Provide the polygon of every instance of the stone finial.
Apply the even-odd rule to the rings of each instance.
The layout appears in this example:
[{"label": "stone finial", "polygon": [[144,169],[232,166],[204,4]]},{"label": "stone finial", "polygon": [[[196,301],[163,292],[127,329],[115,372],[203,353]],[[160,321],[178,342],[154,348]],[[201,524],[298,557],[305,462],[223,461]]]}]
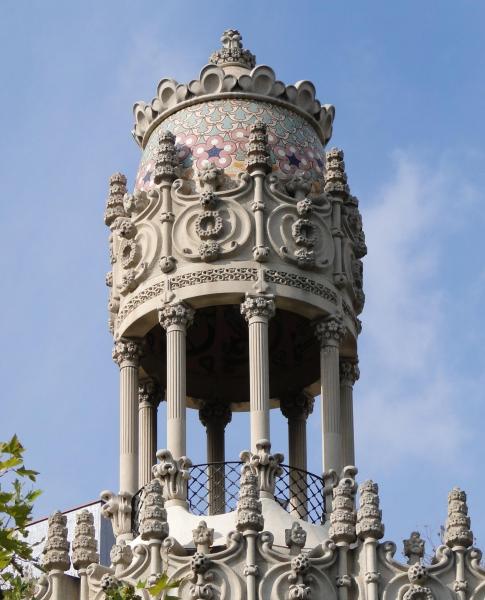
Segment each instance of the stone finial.
[{"label": "stone finial", "polygon": [[280,398],[280,408],[283,415],[289,420],[300,419],[306,420],[313,411],[314,403],[314,397],[309,393],[303,390],[297,393],[285,395]]},{"label": "stone finial", "polygon": [[339,346],[346,334],[346,329],[343,320],[343,316],[339,313],[335,313],[322,320],[315,323],[315,333],[322,347],[330,346],[334,345]]},{"label": "stone finial", "polygon": [[123,201],[124,197],[127,192],[126,186],[127,182],[126,176],[121,173],[115,173],[110,177],[109,184],[109,193],[107,201],[106,208],[104,215],[104,221],[107,226],[111,228],[112,226],[118,218],[126,217]]},{"label": "stone finial", "polygon": [[66,571],[70,568],[69,547],[69,543],[67,540],[67,517],[58,511],[49,517],[48,524],[47,540],[42,553],[41,564],[42,568],[47,572],[54,571]]},{"label": "stone finial", "polygon": [[264,519],[263,519],[261,502],[259,498],[258,476],[254,473],[248,461],[248,457],[245,457],[245,463],[242,467],[241,472],[239,498],[237,503],[236,524],[237,530],[242,532],[247,531],[262,531],[264,526]]},{"label": "stone finial", "polygon": [[222,35],[220,39],[223,47],[213,53],[209,59],[210,63],[221,66],[228,65],[235,65],[249,69],[255,68],[256,58],[249,50],[243,48],[241,34],[236,29],[227,29]]},{"label": "stone finial", "polygon": [[287,547],[290,548],[290,552],[299,553],[304,547],[306,543],[307,534],[305,530],[300,526],[298,522],[294,522],[291,527],[291,529],[285,529],[285,542]]},{"label": "stone finial", "polygon": [[159,311],[159,321],[163,328],[166,329],[171,326],[176,325],[186,327],[190,326],[193,320],[195,312],[192,308],[185,303],[181,301],[171,304],[165,304]]},{"label": "stone finial", "polygon": [[144,404],[156,408],[159,404],[161,400],[162,396],[162,391],[160,386],[157,381],[151,378],[146,378],[139,382],[138,394],[139,400],[140,405]]},{"label": "stone finial", "polygon": [[360,376],[360,372],[357,359],[341,358],[339,363],[340,377],[340,382],[348,385],[353,386]]},{"label": "stone finial", "polygon": [[246,168],[249,173],[252,173],[256,171],[263,171],[265,174],[271,170],[270,157],[268,144],[267,127],[262,121],[257,121],[249,127],[250,131],[247,154]]},{"label": "stone finial", "polygon": [[132,366],[137,367],[139,363],[139,360],[142,354],[142,341],[128,338],[121,338],[115,342],[112,353],[113,360],[117,363],[120,368],[123,366]]},{"label": "stone finial", "polygon": [[246,298],[241,305],[241,313],[248,323],[254,317],[269,319],[274,316],[275,310],[275,305],[272,297],[260,296],[246,296]]},{"label": "stone finial", "polygon": [[333,490],[333,494],[332,511],[330,517],[331,525],[329,531],[329,537],[337,544],[352,544],[356,539],[356,515],[354,505],[354,498],[356,485],[354,480],[349,477],[345,477],[340,480],[338,484]]},{"label": "stone finial", "polygon": [[372,481],[368,480],[359,486],[360,497],[359,504],[359,509],[357,513],[357,523],[356,532],[360,539],[372,538],[376,540],[381,539],[384,534],[384,526],[382,522],[382,512],[379,507],[378,485]]},{"label": "stone finial", "polygon": [[133,552],[130,545],[127,544],[125,540],[121,540],[111,547],[110,555],[110,559],[112,564],[117,572],[123,570],[131,564],[133,557]]},{"label": "stone finial", "polygon": [[425,541],[421,537],[419,532],[415,531],[411,533],[409,538],[403,540],[404,550],[404,554],[408,559],[408,564],[412,565],[420,562],[420,560],[424,558],[425,552]]},{"label": "stone finial", "polygon": [[208,528],[206,521],[200,521],[199,525],[192,531],[193,535],[193,540],[197,550],[196,551],[203,554],[208,554],[213,543],[214,537],[214,528]]},{"label": "stone finial", "polygon": [[473,543],[473,534],[470,528],[470,518],[468,515],[468,508],[466,500],[466,493],[456,486],[451,491],[448,496],[448,517],[446,522],[444,540],[447,546],[451,548],[456,547],[460,547],[469,548]]},{"label": "stone finial", "polygon": [[354,253],[357,259],[363,258],[367,253],[367,248],[365,240],[365,235],[363,229],[362,217],[359,210],[359,202],[356,196],[349,195],[345,203],[344,208],[346,219],[352,234]]},{"label": "stone finial", "polygon": [[169,183],[175,179],[177,175],[176,169],[178,164],[178,159],[175,144],[175,135],[169,131],[160,131],[158,137],[158,146],[155,160],[154,183],[158,185],[167,182]]},{"label": "stone finial", "polygon": [[168,536],[169,530],[167,520],[167,514],[164,506],[163,491],[160,483],[156,478],[147,484],[144,488],[143,493],[142,505],[140,513],[140,522],[139,529],[142,540],[163,540]]},{"label": "stone finial", "polygon": [[334,148],[326,152],[326,169],[324,178],[325,182],[324,190],[328,194],[345,200],[349,194],[349,187],[347,184],[347,176],[345,172],[344,154],[342,150]]},{"label": "stone finial", "polygon": [[76,515],[76,524],[74,532],[74,538],[72,544],[72,564],[76,570],[85,569],[91,564],[99,562],[99,556],[97,552],[97,543],[95,537],[94,517],[92,513],[84,509],[82,512]]},{"label": "stone finial", "polygon": [[122,535],[126,536],[131,534],[132,495],[127,492],[122,492],[115,494],[110,491],[103,491],[100,496],[103,503],[101,509],[102,516],[111,521],[113,532],[116,538]]},{"label": "stone finial", "polygon": [[215,422],[221,424],[225,427],[231,422],[232,416],[232,412],[228,403],[215,400],[213,401],[203,401],[199,410],[199,418],[202,424],[206,427],[211,423]]},{"label": "stone finial", "polygon": [[276,478],[281,475],[283,471],[280,465],[284,459],[283,454],[277,453],[271,455],[271,443],[267,439],[263,439],[256,442],[256,453],[245,451],[240,454],[240,457],[243,462],[247,462],[258,477],[260,491],[274,496],[275,488]]},{"label": "stone finial", "polygon": [[160,462],[156,464],[152,467],[152,472],[154,477],[160,480],[163,492],[163,496],[165,500],[180,500],[185,501],[187,498],[187,483],[190,478],[190,473],[189,469],[193,463],[185,456],[175,459],[169,450],[164,449],[157,451],[156,455]]}]

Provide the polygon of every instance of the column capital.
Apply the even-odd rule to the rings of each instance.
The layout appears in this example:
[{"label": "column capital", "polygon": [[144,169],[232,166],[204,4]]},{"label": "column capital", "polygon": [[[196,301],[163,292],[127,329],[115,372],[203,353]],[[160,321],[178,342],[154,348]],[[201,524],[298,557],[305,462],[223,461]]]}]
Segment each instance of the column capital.
[{"label": "column capital", "polygon": [[340,313],[336,313],[314,323],[315,333],[320,342],[322,348],[330,346],[338,347],[342,341],[346,333],[346,329],[344,324],[342,315]]},{"label": "column capital", "polygon": [[280,408],[283,415],[289,420],[301,418],[305,421],[313,411],[314,399],[312,395],[305,391],[301,391],[294,394],[290,394],[280,397]]},{"label": "column capital", "polygon": [[202,424],[206,427],[215,422],[221,424],[225,427],[231,422],[232,416],[232,412],[229,405],[227,403],[219,401],[211,401],[203,400],[199,412],[199,418]]},{"label": "column capital", "polygon": [[170,326],[181,326],[185,328],[189,326],[193,320],[195,312],[191,307],[184,302],[180,301],[172,304],[167,304],[158,310],[159,321],[163,328],[167,330]]},{"label": "column capital", "polygon": [[115,342],[112,353],[113,360],[117,363],[120,368],[123,366],[129,366],[138,367],[140,358],[142,353],[142,339],[126,338],[123,337]]},{"label": "column capital", "polygon": [[139,402],[140,406],[145,405],[155,408],[157,408],[159,404],[162,399],[162,391],[160,386],[157,381],[151,378],[140,380],[139,384],[138,391]]},{"label": "column capital", "polygon": [[256,317],[260,318],[264,318],[268,320],[275,314],[275,305],[273,296],[249,296],[249,294],[241,305],[241,313],[249,324],[251,319]]},{"label": "column capital", "polygon": [[358,365],[358,360],[351,358],[340,358],[339,366],[340,372],[340,382],[348,385],[353,386],[360,376],[360,371]]}]

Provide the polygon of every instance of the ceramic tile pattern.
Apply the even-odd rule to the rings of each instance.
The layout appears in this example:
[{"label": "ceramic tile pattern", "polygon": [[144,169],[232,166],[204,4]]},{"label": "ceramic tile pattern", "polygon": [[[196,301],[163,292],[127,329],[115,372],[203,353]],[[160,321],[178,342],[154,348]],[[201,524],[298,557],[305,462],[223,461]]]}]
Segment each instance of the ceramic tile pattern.
[{"label": "ceramic tile pattern", "polygon": [[224,169],[227,175],[234,176],[245,169],[245,162],[249,130],[249,126],[257,120],[263,121],[268,127],[268,135],[273,169],[287,174],[296,173],[307,173],[314,182],[313,188],[318,190],[323,175],[324,159],[324,147],[310,124],[298,114],[279,106],[270,103],[239,99],[211,101],[194,105],[176,112],[163,121],[152,134],[143,153],[135,184],[136,189],[148,191],[153,185],[154,165],[159,131],[168,129],[175,134],[182,171],[181,175],[185,178],[192,178],[195,169],[199,168],[207,160]]}]

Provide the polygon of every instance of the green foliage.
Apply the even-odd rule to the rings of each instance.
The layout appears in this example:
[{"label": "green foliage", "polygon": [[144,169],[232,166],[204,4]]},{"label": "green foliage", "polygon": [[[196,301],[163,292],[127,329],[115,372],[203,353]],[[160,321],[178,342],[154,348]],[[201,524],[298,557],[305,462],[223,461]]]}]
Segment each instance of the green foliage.
[{"label": "green foliage", "polygon": [[[146,582],[138,582],[137,589],[145,589],[149,592],[151,596],[155,597],[167,592],[172,589],[176,588],[181,584],[181,580],[169,582],[168,574],[164,572],[158,578],[156,582],[150,585]],[[178,596],[168,595],[168,594],[164,596],[165,600],[178,600]]]},{"label": "green foliage", "polygon": [[109,588],[105,593],[106,600],[132,600],[137,598],[134,588],[130,585],[123,583],[122,584]]},{"label": "green foliage", "polygon": [[27,581],[23,581],[19,576],[22,572],[22,563],[32,559],[32,548],[24,539],[27,535],[26,528],[31,519],[34,500],[41,494],[39,490],[26,488],[26,482],[35,483],[38,472],[25,468],[24,461],[24,448],[15,434],[9,442],[0,442],[0,590],[9,589],[8,595],[3,596],[14,600],[18,598],[28,598],[28,591],[32,584]]}]

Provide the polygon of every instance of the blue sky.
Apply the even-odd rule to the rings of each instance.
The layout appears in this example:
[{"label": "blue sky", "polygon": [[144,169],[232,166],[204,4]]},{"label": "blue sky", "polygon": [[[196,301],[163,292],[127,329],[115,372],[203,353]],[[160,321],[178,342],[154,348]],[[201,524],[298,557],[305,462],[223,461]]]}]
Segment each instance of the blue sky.
[{"label": "blue sky", "polygon": [[[3,1],[0,6],[0,99],[3,121],[0,155],[2,233],[0,256],[3,292],[0,296],[2,405],[0,440],[16,431],[28,449],[28,463],[40,471],[43,494],[36,507],[37,516],[95,499],[102,489],[118,487],[118,379],[107,326],[105,274],[109,267],[103,212],[110,173],[125,171],[132,186],[140,151],[130,137],[133,102],[152,99],[159,79],[170,75],[183,82],[194,78],[217,46],[223,29],[237,27],[260,63],[270,64],[287,84],[307,78],[315,83],[320,101],[337,106],[332,144],[344,148],[351,189],[360,198],[369,250],[365,263],[366,305],[360,342],[361,378],[355,389],[356,444],[359,479],[372,478],[380,485],[386,536],[399,543],[414,529],[433,535],[446,518],[446,493],[455,484],[468,491],[472,525],[480,545],[485,546],[484,479],[482,474],[485,446],[483,438],[485,369],[483,307],[485,291],[483,191],[484,187],[485,5],[475,1],[378,1],[226,2],[112,1],[56,2],[49,0],[23,2]],[[240,428],[248,417],[241,415],[229,426],[228,459],[249,445]],[[286,451],[284,419],[272,413],[273,450]],[[202,427],[192,418],[189,456],[201,456]],[[313,456],[320,457],[318,409],[308,423]],[[318,459],[310,459],[310,470],[320,472]],[[162,426],[159,447],[165,444]]]}]

